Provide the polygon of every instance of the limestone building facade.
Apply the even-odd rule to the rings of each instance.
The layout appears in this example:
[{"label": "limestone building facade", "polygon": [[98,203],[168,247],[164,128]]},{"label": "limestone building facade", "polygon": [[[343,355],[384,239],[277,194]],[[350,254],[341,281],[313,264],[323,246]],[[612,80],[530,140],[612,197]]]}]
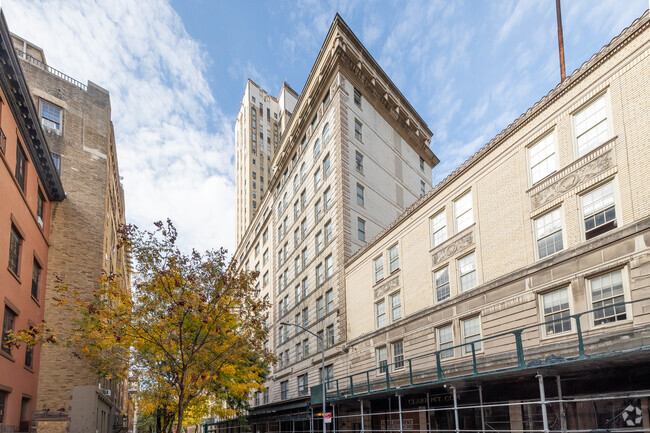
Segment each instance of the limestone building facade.
[{"label": "limestone building facade", "polygon": [[[236,257],[244,268],[260,271],[259,291],[272,302],[269,349],[279,358],[270,375],[267,392],[253,397],[248,420],[255,432],[321,430],[319,374],[319,340],[291,324],[299,324],[323,337],[325,343],[328,411],[333,413],[335,431],[489,431],[582,431],[594,429],[627,429],[632,432],[650,428],[650,373],[647,362],[650,333],[650,158],[650,11],[646,13],[441,182],[431,188],[431,169],[438,161],[428,148],[431,132],[337,15],[285,131],[272,168],[271,190],[237,247]],[[233,425],[215,424],[208,431],[233,431]]]},{"label": "limestone building facade", "polygon": [[[19,58],[51,152],[66,191],[66,200],[53,205],[45,301],[45,318],[52,328],[61,331],[73,326],[73,318],[70,313],[52,305],[52,295],[57,276],[70,287],[90,297],[103,273],[122,273],[128,291],[129,271],[128,258],[117,248],[119,227],[125,223],[124,194],[120,180],[111,113],[110,95],[108,91],[91,82],[84,84],[48,65],[43,50],[16,35],[12,35],[14,46]],[[34,415],[36,431],[82,433],[93,431],[109,432],[120,431],[125,424],[123,417],[128,390],[126,384],[96,376],[85,362],[74,355],[70,349],[50,345],[42,348],[37,411]]]}]

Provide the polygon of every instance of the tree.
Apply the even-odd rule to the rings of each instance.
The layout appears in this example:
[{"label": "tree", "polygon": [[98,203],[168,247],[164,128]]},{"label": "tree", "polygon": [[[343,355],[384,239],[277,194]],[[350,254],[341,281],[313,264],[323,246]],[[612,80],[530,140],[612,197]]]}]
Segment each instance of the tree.
[{"label": "tree", "polygon": [[[121,245],[136,263],[132,292],[127,290],[120,274],[105,274],[90,300],[82,299],[78,293],[64,286],[58,288],[58,305],[76,310],[79,319],[73,332],[65,337],[66,343],[76,348],[96,372],[109,377],[126,378],[129,373],[139,381],[142,397],[139,402],[145,412],[173,408],[177,431],[182,431],[188,408],[193,408],[193,418],[197,417],[204,398],[210,395],[216,403],[212,408],[216,415],[228,418],[240,412],[251,392],[262,388],[268,365],[274,358],[264,348],[267,332],[265,321],[268,305],[257,297],[252,284],[258,276],[256,272],[238,271],[236,261],[227,263],[226,250],[184,253],[177,246],[177,230],[168,219],[166,223],[156,222],[154,232],[143,231],[134,226],[127,226],[121,231],[122,239]],[[54,338],[43,328],[30,333],[39,335],[41,341]]]}]

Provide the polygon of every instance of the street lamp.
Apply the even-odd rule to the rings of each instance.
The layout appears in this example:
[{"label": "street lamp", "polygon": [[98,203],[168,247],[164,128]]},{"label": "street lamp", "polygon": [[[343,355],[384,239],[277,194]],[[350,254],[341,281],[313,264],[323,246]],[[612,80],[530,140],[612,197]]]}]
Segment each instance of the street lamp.
[{"label": "street lamp", "polygon": [[311,331],[300,325],[292,323],[286,322],[280,322],[281,325],[288,325],[297,327],[305,331],[314,336],[321,341],[321,377],[322,399],[322,405],[323,427],[323,433],[326,433],[326,424],[325,420],[326,404],[325,366],[325,358],[324,354],[325,348],[325,342],[323,338]]}]

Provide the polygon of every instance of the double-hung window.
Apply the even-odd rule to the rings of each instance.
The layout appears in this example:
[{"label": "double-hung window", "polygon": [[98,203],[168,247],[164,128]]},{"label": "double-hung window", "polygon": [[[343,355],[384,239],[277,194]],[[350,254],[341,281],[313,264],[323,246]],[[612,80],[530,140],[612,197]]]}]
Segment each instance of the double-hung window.
[{"label": "double-hung window", "polygon": [[531,183],[534,184],[556,170],[555,145],[554,133],[549,133],[528,149]]},{"label": "double-hung window", "polygon": [[431,218],[432,247],[439,245],[447,239],[446,218],[446,214],[444,210],[442,210]]},{"label": "double-hung window", "polygon": [[360,141],[362,141],[362,125],[360,121],[356,119],[355,120],[355,137]]},{"label": "double-hung window", "polygon": [[323,237],[322,232],[318,232],[315,236],[315,248],[316,254],[319,254],[323,249]]},{"label": "double-hung window", "polygon": [[448,267],[446,267],[440,270],[439,270],[434,273],[435,293],[436,301],[439,302],[449,298],[451,294],[450,288],[449,277],[449,271]]},{"label": "double-hung window", "polygon": [[15,177],[20,187],[24,193],[26,186],[26,175],[26,165],[27,159],[20,142],[17,142],[16,160],[15,173]]},{"label": "double-hung window", "polygon": [[356,170],[361,173],[363,173],[363,155],[359,152],[357,151],[355,155],[355,160]]},{"label": "double-hung window", "polygon": [[315,142],[314,147],[314,151],[313,153],[314,159],[318,158],[318,157],[320,154],[321,150],[320,141],[317,139]]},{"label": "double-hung window", "polygon": [[399,248],[397,244],[396,244],[388,250],[389,262],[389,274],[392,273],[398,269],[399,269]]},{"label": "double-hung window", "polygon": [[317,287],[321,285],[323,282],[323,264],[321,263],[316,266],[316,283]]},{"label": "double-hung window", "polygon": [[322,173],[320,168],[318,168],[315,173],[314,176],[314,190],[316,191],[321,187],[322,183]]},{"label": "double-hung window", "polygon": [[617,270],[612,272],[592,278],[588,280],[590,290],[593,313],[594,321],[594,326],[625,320],[628,318],[626,305],[621,303],[625,302],[625,291],[624,289],[621,270]]},{"label": "double-hung window", "polygon": [[325,310],[323,297],[322,296],[318,298],[317,299],[316,303],[317,313],[317,319],[319,320],[323,318],[325,314]]},{"label": "double-hung window", "polygon": [[559,251],[563,250],[562,225],[560,207],[540,217],[535,220],[535,233],[536,237],[538,258],[540,259]]},{"label": "double-hung window", "polygon": [[10,239],[9,261],[8,266],[11,271],[16,275],[19,275],[20,257],[22,249],[23,239],[19,232],[17,228],[12,224],[11,228]]},{"label": "double-hung window", "polygon": [[359,90],[355,88],[354,89],[354,103],[360,108],[361,108],[362,100],[362,96]]},{"label": "double-hung window", "polygon": [[473,219],[472,196],[470,191],[455,201],[455,206],[456,226],[457,232],[459,232],[473,224]]},{"label": "double-hung window", "polygon": [[545,334],[548,335],[563,333],[571,330],[571,324],[569,298],[568,288],[563,288],[546,293],[541,296],[543,311],[543,318]]},{"label": "double-hung window", "polygon": [[325,236],[325,245],[328,245],[332,240],[332,223],[333,222],[329,221],[325,224],[324,228]]},{"label": "double-hung window", "polygon": [[615,201],[613,187],[613,182],[609,182],[587,193],[582,196],[582,204],[585,233],[585,237],[587,240],[613,229],[617,227]]},{"label": "double-hung window", "polygon": [[383,256],[381,256],[373,260],[374,276],[374,281],[377,282],[384,278],[383,265]]},{"label": "double-hung window", "polygon": [[388,363],[387,354],[387,350],[386,346],[382,346],[384,347],[377,348],[376,351],[378,371],[378,373],[385,373],[387,370]]},{"label": "double-hung window", "polygon": [[319,199],[315,204],[314,211],[315,217],[315,221],[318,222],[322,218],[323,214],[322,201]]},{"label": "double-hung window", "polygon": [[41,120],[43,127],[54,130],[60,135],[61,127],[61,109],[47,102],[43,101],[42,104],[41,114],[42,118]]},{"label": "double-hung window", "polygon": [[288,385],[288,381],[282,381],[280,386],[281,388],[281,400],[285,400],[289,398],[289,392]]},{"label": "double-hung window", "polygon": [[375,304],[375,308],[376,326],[378,328],[380,328],[386,325],[386,319],[385,302],[386,301],[382,300]]},{"label": "double-hung window", "polygon": [[365,222],[362,218],[358,218],[358,239],[365,242],[366,239],[365,234],[366,230],[365,227]]},{"label": "double-hung window", "polygon": [[325,298],[326,300],[326,309],[327,313],[331,313],[334,309],[334,304],[333,289],[331,289],[326,292]]},{"label": "double-hung window", "polygon": [[453,337],[453,329],[451,324],[440,328],[438,328],[438,350],[442,352],[440,352],[440,358],[444,359],[447,358],[452,358],[454,355],[454,349],[450,349],[454,346]]},{"label": "double-hung window", "polygon": [[323,169],[324,177],[326,178],[329,176],[330,172],[330,158],[329,154],[324,158],[323,163]]},{"label": "double-hung window", "polygon": [[475,253],[473,252],[459,259],[458,262],[460,289],[461,292],[471,289],[477,285],[476,270],[475,257]]},{"label": "double-hung window", "polygon": [[306,395],[308,392],[308,374],[304,374],[299,376],[298,377],[298,393],[301,395]]},{"label": "double-hung window", "polygon": [[393,369],[396,370],[402,369],[404,366],[404,362],[403,341],[398,341],[393,343],[392,344],[392,351]]},{"label": "double-hung window", "polygon": [[361,184],[357,183],[356,188],[357,204],[360,206],[364,206],[364,195],[365,189]]},{"label": "double-hung window", "polygon": [[333,258],[332,254],[329,254],[325,259],[325,279],[329,279],[332,275],[333,269]]},{"label": "double-hung window", "polygon": [[391,321],[399,320],[402,316],[402,312],[401,297],[400,292],[396,292],[390,296],[391,312]]},{"label": "double-hung window", "polygon": [[482,347],[480,339],[481,339],[481,332],[480,317],[476,316],[461,321],[461,327],[463,335],[463,343],[465,344],[463,347],[463,351],[466,355],[472,353],[472,345],[467,343],[473,343],[475,351],[480,351]]},{"label": "double-hung window", "polygon": [[11,348],[7,345],[9,341],[9,335],[13,330],[14,322],[16,314],[12,309],[7,306],[5,306],[4,312],[2,333],[2,337],[0,341],[0,350],[3,350],[6,354],[11,354]]},{"label": "double-hung window", "polygon": [[33,269],[31,287],[31,295],[35,300],[39,300],[39,290],[42,268],[35,258],[33,264]]},{"label": "double-hung window", "polygon": [[582,156],[594,149],[607,140],[608,136],[607,115],[607,111],[605,95],[602,95],[574,116],[578,156]]}]

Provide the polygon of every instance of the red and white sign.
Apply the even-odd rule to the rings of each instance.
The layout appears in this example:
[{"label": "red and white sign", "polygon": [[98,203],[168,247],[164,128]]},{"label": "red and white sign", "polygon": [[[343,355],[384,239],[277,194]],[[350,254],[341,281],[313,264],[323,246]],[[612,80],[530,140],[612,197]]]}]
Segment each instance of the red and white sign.
[{"label": "red and white sign", "polygon": [[330,424],[332,421],[332,414],[329,412],[325,412],[323,418],[324,416],[324,421],[326,424]]}]

